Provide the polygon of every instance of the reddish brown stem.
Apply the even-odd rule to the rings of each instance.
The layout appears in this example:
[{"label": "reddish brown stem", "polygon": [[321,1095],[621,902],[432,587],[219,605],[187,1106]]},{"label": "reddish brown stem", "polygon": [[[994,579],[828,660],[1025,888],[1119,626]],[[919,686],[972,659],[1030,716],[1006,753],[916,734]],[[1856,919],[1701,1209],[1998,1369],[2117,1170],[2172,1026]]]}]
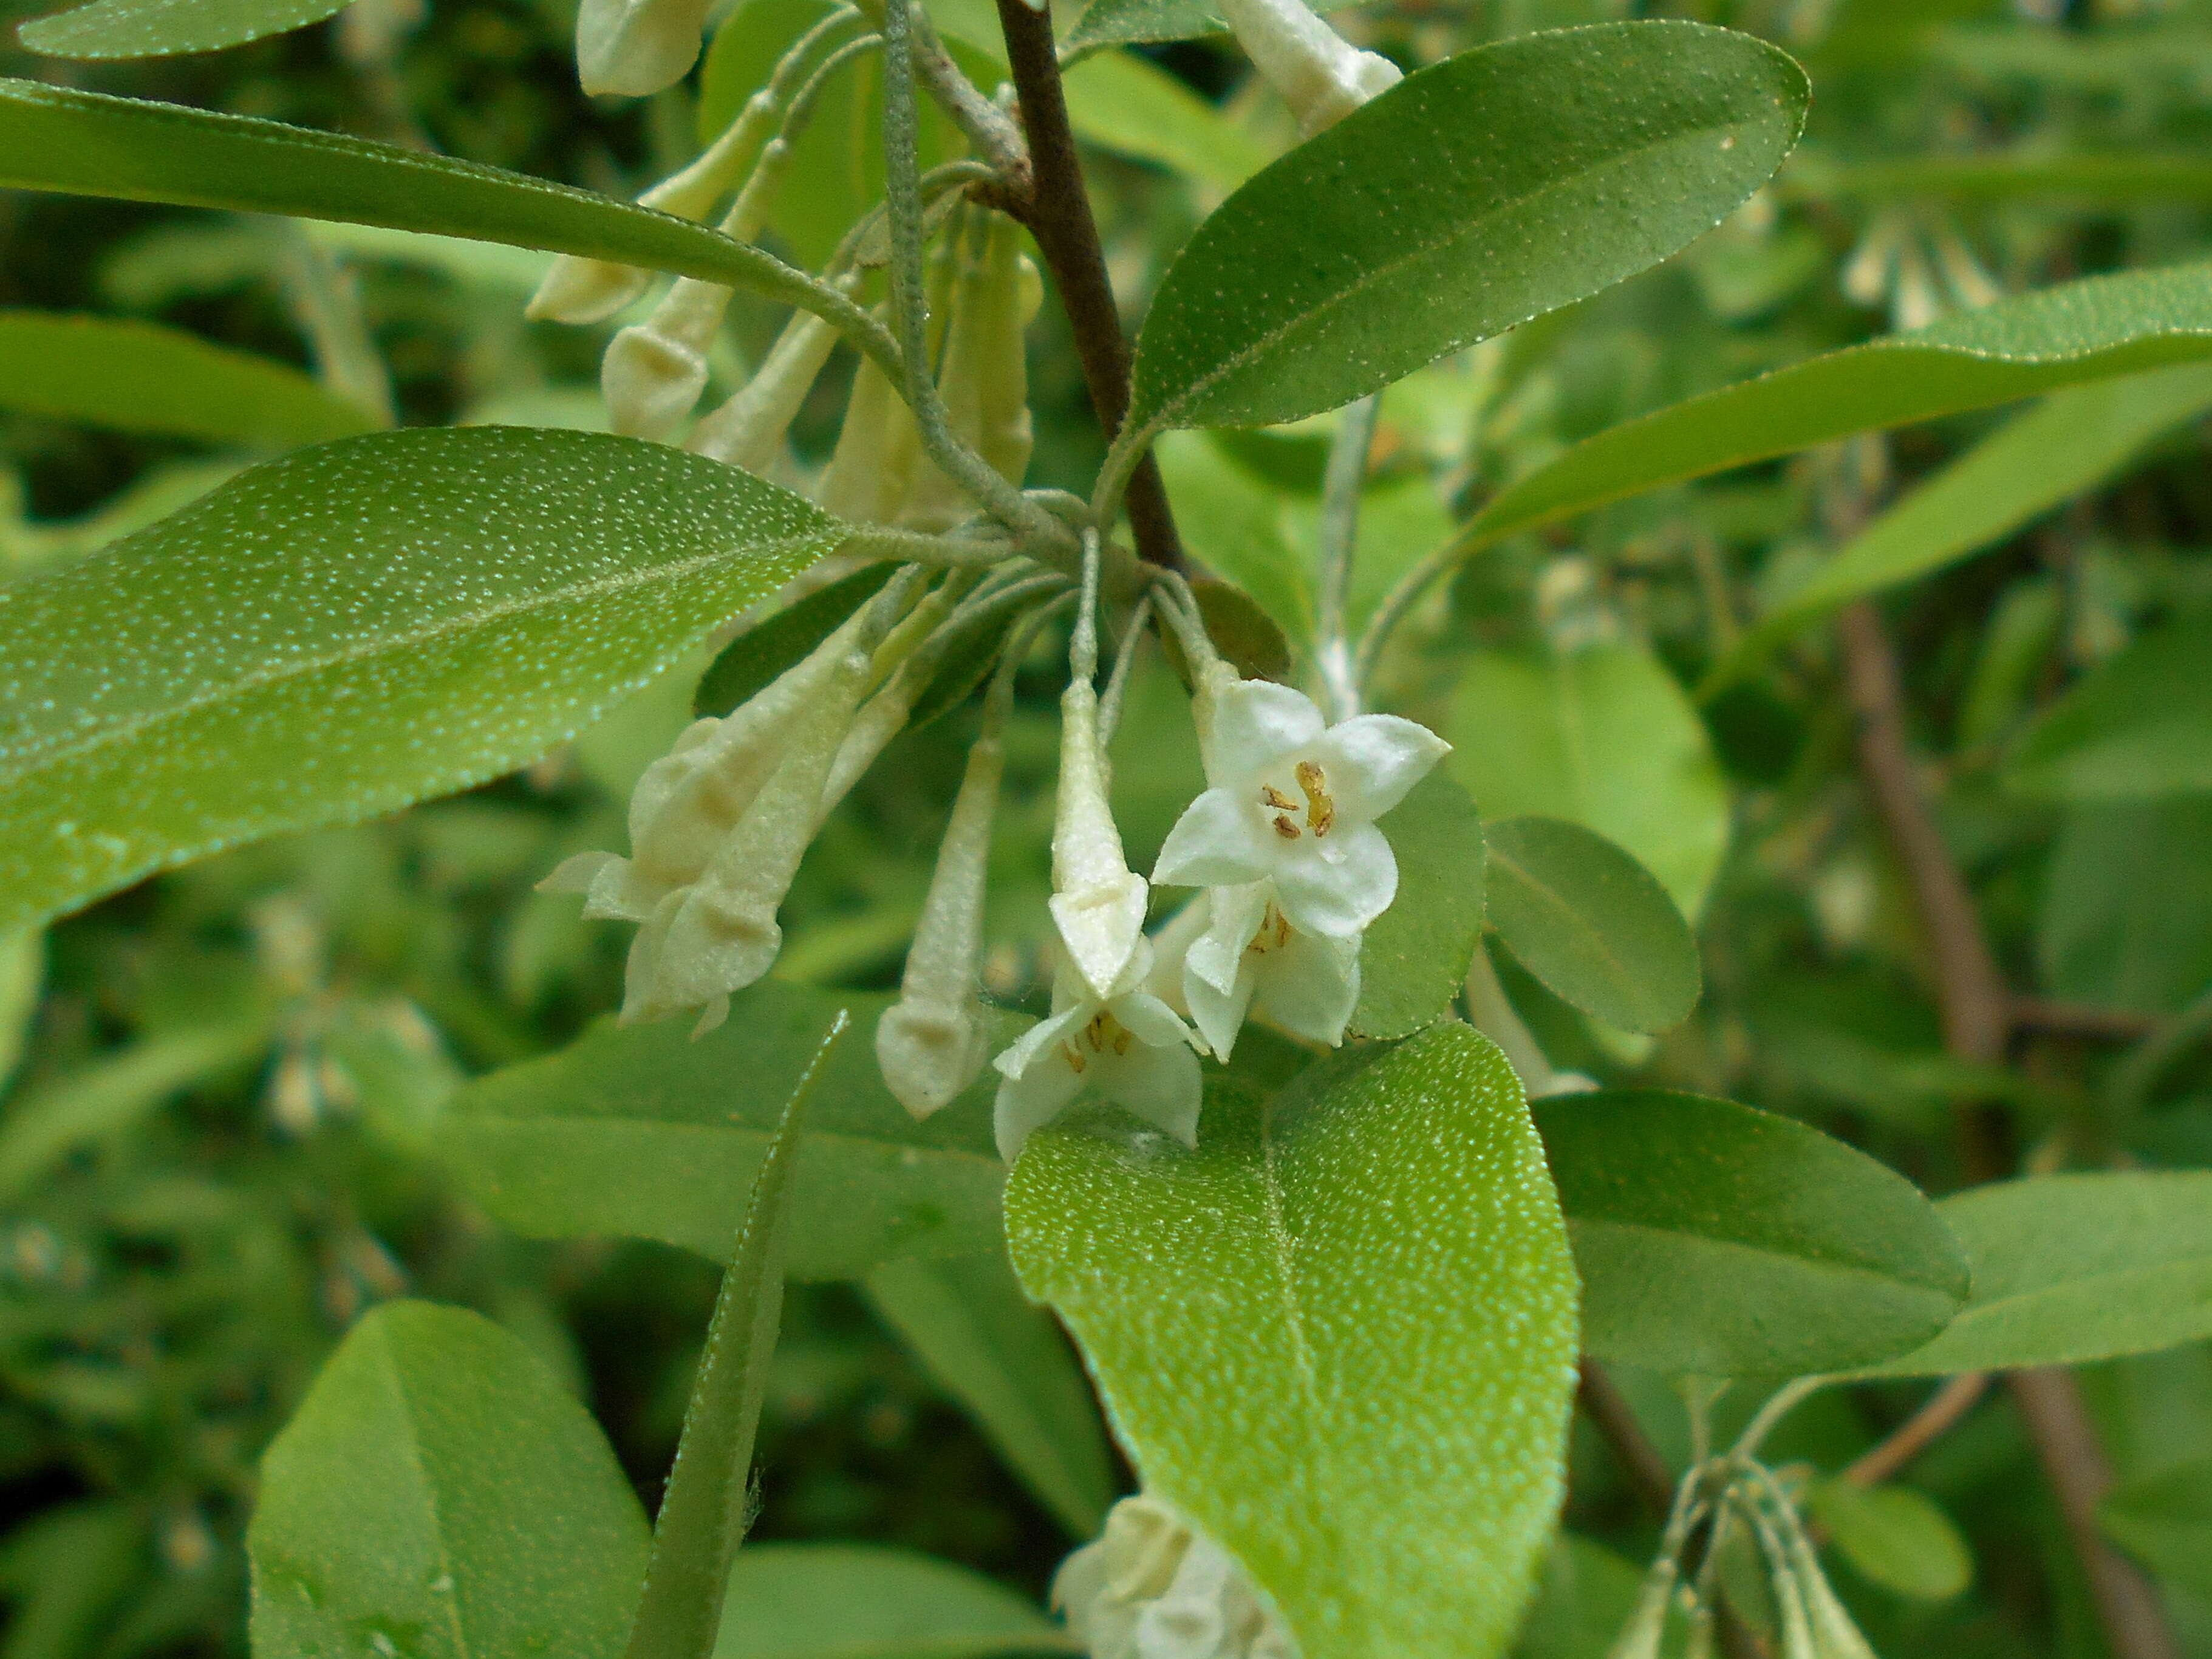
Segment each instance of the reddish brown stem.
[{"label": "reddish brown stem", "polygon": [[1992,1378],[1989,1372],[1969,1372],[1949,1378],[1917,1411],[1887,1437],[1846,1468],[1842,1478],[1858,1485],[1869,1487],[1892,1479],[1932,1443],[1963,1419],[1987,1390]]}]

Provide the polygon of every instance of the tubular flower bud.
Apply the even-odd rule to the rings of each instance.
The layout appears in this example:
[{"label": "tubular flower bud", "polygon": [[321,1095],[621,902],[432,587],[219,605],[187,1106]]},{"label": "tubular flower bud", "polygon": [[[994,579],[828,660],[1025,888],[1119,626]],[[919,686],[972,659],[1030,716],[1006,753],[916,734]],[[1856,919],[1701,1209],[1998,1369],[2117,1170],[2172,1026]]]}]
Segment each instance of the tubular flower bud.
[{"label": "tubular flower bud", "polygon": [[1678,1572],[1672,1559],[1661,1559],[1647,1575],[1628,1621],[1608,1650],[1607,1659],[1661,1659],[1668,1613]]},{"label": "tubular flower bud", "polygon": [[1352,46],[1301,0],[1222,0],[1222,13],[1258,71],[1288,106],[1307,137],[1331,125],[1402,78],[1402,72],[1385,58]]},{"label": "tubular flower bud", "polygon": [[672,85],[689,70],[700,52],[708,0],[583,0],[576,25],[576,48],[580,85],[589,94],[647,97]]},{"label": "tubular flower bud", "polygon": [[988,1035],[977,989],[989,844],[1003,768],[1003,748],[996,736],[985,736],[973,745],[904,970],[900,998],[879,1019],[875,1042],[882,1075],[894,1096],[919,1120],[941,1109],[973,1082],[987,1063]]},{"label": "tubular flower bud", "polygon": [[1816,1659],[1875,1659],[1872,1648],[1832,1589],[1802,1527],[1792,1526],[1789,1546],[1795,1577]]},{"label": "tubular flower bud", "polygon": [[834,326],[810,313],[793,315],[758,371],[740,391],[697,424],[685,446],[692,451],[764,476],[782,453],[787,431],[839,338]]},{"label": "tubular flower bud", "polygon": [[1150,947],[1140,937],[1120,977],[1101,992],[1094,991],[1073,968],[1064,965],[1054,979],[1052,1015],[1032,1028],[993,1062],[1002,1075],[994,1108],[995,1138],[1001,1158],[1012,1164],[1031,1132],[1052,1121],[1087,1091],[1124,1108],[1188,1146],[1194,1145],[1201,1099],[1201,1081],[1194,1033],[1165,1002],[1142,988],[1152,965]]},{"label": "tubular flower bud", "polygon": [[621,434],[664,441],[690,413],[708,380],[706,354],[722,320],[731,289],[684,277],[678,280],[647,321],[622,329],[609,344],[602,363],[601,383],[612,429]]},{"label": "tubular flower bud", "polygon": [[1265,879],[1273,882],[1275,901],[1292,929],[1341,939],[1353,938],[1390,906],[1397,888],[1395,858],[1374,820],[1395,805],[1450,748],[1415,722],[1389,715],[1364,714],[1328,727],[1315,704],[1300,692],[1262,680],[1237,680],[1214,697],[1205,757],[1210,785],[1172,829],[1157,864],[1153,878],[1164,884],[1233,887]]},{"label": "tubular flower bud", "polygon": [[1107,763],[1097,742],[1096,692],[1087,675],[1078,672],[1063,694],[1060,761],[1053,851],[1054,895],[1049,902],[1052,915],[1075,969],[1093,992],[1102,996],[1119,978],[1141,939],[1150,890],[1146,880],[1128,870],[1118,830],[1107,798]]},{"label": "tubular flower bud", "polygon": [[1093,1659],[1297,1659],[1297,1644],[1279,1614],[1235,1559],[1167,1505],[1146,1495],[1122,1498],[1109,1514],[1102,1536],[1069,1556],[1054,1576],[1051,1600]]},{"label": "tubular flower bud", "polygon": [[1214,1056],[1226,1063],[1247,1013],[1254,1013],[1291,1035],[1328,1046],[1340,1044],[1359,995],[1361,936],[1337,937],[1294,929],[1280,908],[1272,883],[1212,888],[1196,902],[1206,906],[1207,927],[1188,944],[1180,970],[1183,1003]]},{"label": "tubular flower bud", "polygon": [[887,377],[871,360],[864,360],[856,372],[843,425],[833,455],[814,493],[818,505],[835,516],[852,523],[888,524],[898,518],[922,459],[919,431],[908,408]]}]

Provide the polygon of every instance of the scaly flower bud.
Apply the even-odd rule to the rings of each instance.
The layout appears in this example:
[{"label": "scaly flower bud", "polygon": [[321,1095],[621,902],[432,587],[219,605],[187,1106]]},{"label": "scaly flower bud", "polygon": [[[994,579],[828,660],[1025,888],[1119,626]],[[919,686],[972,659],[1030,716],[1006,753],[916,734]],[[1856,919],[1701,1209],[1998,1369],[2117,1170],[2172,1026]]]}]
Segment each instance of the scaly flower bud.
[{"label": "scaly flower bud", "polygon": [[1259,72],[1289,106],[1304,135],[1310,137],[1338,121],[1402,78],[1402,72],[1385,58],[1352,46],[1300,0],[1221,0],[1221,12]]},{"label": "scaly flower bud", "polygon": [[708,0],[583,0],[576,23],[576,49],[580,82],[586,93],[647,97],[674,83],[689,70],[700,52]]},{"label": "scaly flower bud", "polygon": [[1297,1647],[1287,1627],[1240,1564],[1170,1506],[1147,1495],[1123,1498],[1110,1512],[1102,1536],[1068,1556],[1054,1577],[1051,1598],[1093,1659],[1296,1659]]}]

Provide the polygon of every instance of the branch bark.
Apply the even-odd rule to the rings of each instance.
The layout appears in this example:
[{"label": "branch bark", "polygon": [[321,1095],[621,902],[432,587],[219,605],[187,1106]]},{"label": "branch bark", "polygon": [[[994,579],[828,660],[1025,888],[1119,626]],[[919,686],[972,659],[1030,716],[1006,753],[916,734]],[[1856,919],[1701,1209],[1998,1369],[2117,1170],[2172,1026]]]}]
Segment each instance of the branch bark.
[{"label": "branch bark", "polygon": [[[1048,10],[1032,9],[1026,0],[996,0],[1029,151],[1030,188],[1025,199],[1007,191],[993,201],[1029,226],[1057,287],[1071,324],[1089,396],[1109,442],[1118,435],[1128,408],[1130,360],[1070,125]],[[1172,568],[1183,569],[1185,561],[1158,464],[1149,451],[1131,474],[1125,502],[1138,552],[1147,561]]]},{"label": "branch bark", "polygon": [[1844,1468],[1842,1478],[1862,1486],[1872,1486],[1893,1478],[1943,1434],[1958,1424],[1985,1394],[1992,1379],[1989,1372],[1967,1372],[1948,1378],[1917,1410],[1886,1438]]},{"label": "branch bark", "polygon": [[[1990,1065],[2003,1061],[2011,1025],[2011,1001],[1963,876],[1941,836],[1909,752],[1897,659],[1877,611],[1864,600],[1846,609],[1838,618],[1846,689],[1858,721],[1857,747],[1861,769],[1875,809],[1906,873],[1936,966],[1947,1048],[1957,1057]],[[2008,1373],[2005,1382],[2060,1505],[2073,1546],[2088,1576],[2103,1632],[2115,1659],[2181,1659],[2155,1588],[2135,1565],[2105,1540],[2096,1523],[2096,1507],[2112,1484],[2112,1473],[2071,1373],[2055,1368]],[[1986,1109],[1971,1109],[1962,1126],[1964,1160],[1971,1178],[1984,1182],[2008,1172],[2000,1125]]]}]

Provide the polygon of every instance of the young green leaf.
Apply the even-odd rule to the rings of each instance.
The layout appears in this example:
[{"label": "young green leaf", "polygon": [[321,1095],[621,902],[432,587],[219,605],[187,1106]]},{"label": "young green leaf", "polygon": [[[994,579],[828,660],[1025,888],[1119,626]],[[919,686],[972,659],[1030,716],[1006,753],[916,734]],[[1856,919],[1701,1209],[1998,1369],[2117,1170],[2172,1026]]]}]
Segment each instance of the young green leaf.
[{"label": "young green leaf", "polygon": [[1176,77],[1146,59],[1127,52],[1103,52],[1068,69],[1064,83],[1071,124],[1077,136],[1097,147],[1123,155],[1164,165],[1221,191],[1233,191],[1272,160],[1269,152]]},{"label": "young green leaf", "polygon": [[1522,965],[1557,996],[1607,1024],[1632,1031],[1658,1033],[1676,1025],[1695,1008],[1702,975],[1696,943],[1681,915],[1655,877],[1618,846],[1583,826],[1552,817],[1528,817],[1488,823],[1487,918]]},{"label": "young green leaf", "polygon": [[1838,1370],[1906,1352],[1942,1329],[1968,1291],[1967,1261],[1932,1204],[1887,1167],[1802,1123],[1729,1102],[1662,1091],[1622,1091],[1552,1097],[1534,1109],[1565,1212],[1584,1293],[1584,1349],[1600,1358],[1678,1374],[1784,1376]]},{"label": "young green leaf", "polygon": [[212,344],[181,331],[144,321],[0,309],[0,408],[118,431],[180,436],[276,451],[364,433],[379,426],[378,419],[288,364]]},{"label": "young green leaf", "polygon": [[40,929],[22,929],[0,935],[0,1095],[3,1095],[23,1055],[45,986],[46,967],[46,936]]},{"label": "young green leaf", "polygon": [[732,640],[699,679],[693,698],[694,714],[700,716],[724,717],[807,655],[887,581],[896,567],[887,562],[867,566],[781,609]]},{"label": "young green leaf", "polygon": [[799,274],[770,254],[690,222],[589,191],[419,150],[257,119],[77,91],[15,79],[0,79],[0,186],[362,223],[569,253],[715,282],[791,301],[805,287]]},{"label": "young green leaf", "polygon": [[1284,494],[1231,456],[1213,433],[1164,434],[1156,450],[1184,544],[1201,564],[1248,594],[1301,649],[1310,650],[1314,630],[1314,602],[1309,552],[1291,544]]},{"label": "young green leaf", "polygon": [[1966,1541],[1948,1516],[1929,1498],[1913,1488],[1897,1486],[1865,1486],[1839,1477],[1818,1483],[1807,1494],[1810,1515],[1826,1530],[1838,1552],[1865,1577],[1900,1595],[1920,1601],[1944,1601],[1962,1594],[1972,1582],[1973,1559]]},{"label": "young green leaf", "polygon": [[10,1603],[6,1642],[7,1659],[72,1659],[102,1640],[112,1641],[116,1614],[149,1581],[148,1520],[137,1501],[120,1496],[51,1506],[13,1527],[0,1542],[0,1591]]},{"label": "young green leaf", "polygon": [[644,1517],[628,1480],[591,1417],[514,1335],[473,1312],[410,1300],[377,1307],[353,1328],[264,1461],[260,1496],[246,1539],[253,1571],[252,1632],[255,1659],[294,1659],[388,1647],[413,1659],[604,1659],[618,1649],[629,1626],[648,1545]]},{"label": "young green leaf", "polygon": [[[834,1016],[844,1007],[871,1034],[888,994],[822,992],[769,979],[735,996],[729,1021],[695,1043],[684,1021],[620,1028],[603,1021],[563,1050],[491,1073],[457,1094],[436,1135],[441,1154],[480,1205],[502,1224],[532,1237],[617,1236],[655,1238],[718,1258],[729,1248],[743,1194],[756,1174],[787,1097]],[[988,1106],[994,1077],[926,1122],[916,1123],[883,1085],[871,1042],[848,1042],[831,1057],[797,1164],[792,1273],[801,1279],[857,1278],[901,1255],[968,1255],[998,1247],[1004,1169],[994,1149]]]},{"label": "young green leaf", "polygon": [[1341,405],[1452,351],[1603,289],[1671,254],[1711,228],[1767,178],[1796,138],[1808,94],[1802,74],[1786,55],[1748,36],[1685,21],[1613,24],[1529,35],[1479,48],[1413,75],[1251,179],[1199,228],[1169,270],[1139,334],[1126,441],[1139,441],[1168,427],[1273,425]]},{"label": "young green leaf", "polygon": [[1725,848],[1729,832],[1729,795],[1703,722],[1677,681],[1647,646],[1622,643],[1543,654],[1485,651],[1468,662],[1453,707],[1451,769],[1492,818],[1540,814],[1579,823],[1615,842],[1655,875],[1686,917],[1698,915]]},{"label": "young green leaf", "polygon": [[1032,1137],[1007,1185],[1007,1235],[1024,1285],[1056,1307],[1079,1340],[1146,1490],[1179,1507],[1249,1569],[1289,1620],[1305,1659],[1490,1659],[1512,1635],[1555,1517],[1576,1353],[1573,1273],[1555,1198],[1512,1071],[1495,1048],[1462,1025],[1445,1021],[1401,1044],[1325,1061],[1272,1102],[1217,1079],[1193,1152],[1148,1133],[1121,1139],[1055,1129]]},{"label": "young green leaf", "polygon": [[629,1659],[708,1659],[715,1648],[732,1565],[751,1517],[750,1478],[753,1447],[779,1332],[793,1209],[793,1172],[811,1104],[852,1021],[848,1010],[835,1014],[788,1097],[755,1178],[718,1292],[654,1529],[652,1548],[626,1651]]},{"label": "young green leaf", "polygon": [[1866,1370],[1870,1375],[1914,1376],[2077,1364],[2162,1349],[2212,1336],[2212,1171],[2057,1174],[1985,1185],[1947,1197],[1937,1207],[1966,1252],[1972,1271],[1972,1295],[1949,1327],[1924,1346]]},{"label": "young green leaf", "polygon": [[1484,915],[1485,852],[1480,817],[1464,790],[1440,771],[1432,773],[1379,822],[1398,860],[1398,898],[1367,930],[1360,957],[1361,993],[1348,1030],[1356,1037],[1395,1038],[1409,1036],[1443,1016],[1463,985],[1481,933]]},{"label": "young green leaf", "polygon": [[2094,671],[2042,715],[2025,735],[2014,758],[2007,781],[2018,791],[2045,797],[2089,800],[2155,798],[2212,790],[2212,623],[2190,619],[2147,634]]},{"label": "young green leaf", "polygon": [[799,497],[738,471],[658,445],[578,432],[484,428],[400,432],[344,441],[256,468],[175,515],[92,556],[0,592],[0,929],[40,920],[215,848],[281,831],[370,817],[532,762],[750,601],[770,592],[836,544],[842,527]]},{"label": "young green leaf", "polygon": [[975,1255],[933,1261],[908,1258],[884,1263],[863,1283],[868,1299],[942,1387],[967,1410],[1007,1462],[1077,1540],[1097,1534],[1114,1495],[1106,1443],[1091,1394],[1053,1320],[1024,1297],[1000,1249]]},{"label": "young green leaf", "polygon": [[1846,435],[1999,404],[2089,382],[2212,357],[2212,265],[2191,265],[2087,278],[1951,316],[1925,328],[1836,351],[1663,409],[1595,434],[1503,490],[1462,532],[1461,547],[1470,552],[1516,533],[1648,489],[1803,449]]},{"label": "young green leaf", "polygon": [[24,47],[43,55],[82,59],[136,58],[215,51],[324,21],[343,9],[351,0],[93,0],[93,3],[22,24],[16,33]]},{"label": "young green leaf", "polygon": [[991,1659],[991,1656],[1055,1654],[1081,1651],[1066,1632],[1015,1595],[978,1572],[908,1551],[869,1545],[770,1542],[741,1550],[732,1568],[720,1632],[712,1659]]},{"label": "young green leaf", "polygon": [[1708,696],[1757,667],[1780,641],[1848,603],[1921,578],[2007,537],[2042,514],[2097,486],[2130,464],[2159,435],[2212,408],[2212,364],[2184,365],[2059,392],[1977,444],[1869,524],[1754,625],[1709,674],[1700,690]]},{"label": "young green leaf", "polygon": [[2110,1492],[2099,1510],[2103,1528],[2126,1550],[2172,1583],[2199,1597],[2212,1596],[2212,1459],[2201,1457],[2128,1483]]}]

